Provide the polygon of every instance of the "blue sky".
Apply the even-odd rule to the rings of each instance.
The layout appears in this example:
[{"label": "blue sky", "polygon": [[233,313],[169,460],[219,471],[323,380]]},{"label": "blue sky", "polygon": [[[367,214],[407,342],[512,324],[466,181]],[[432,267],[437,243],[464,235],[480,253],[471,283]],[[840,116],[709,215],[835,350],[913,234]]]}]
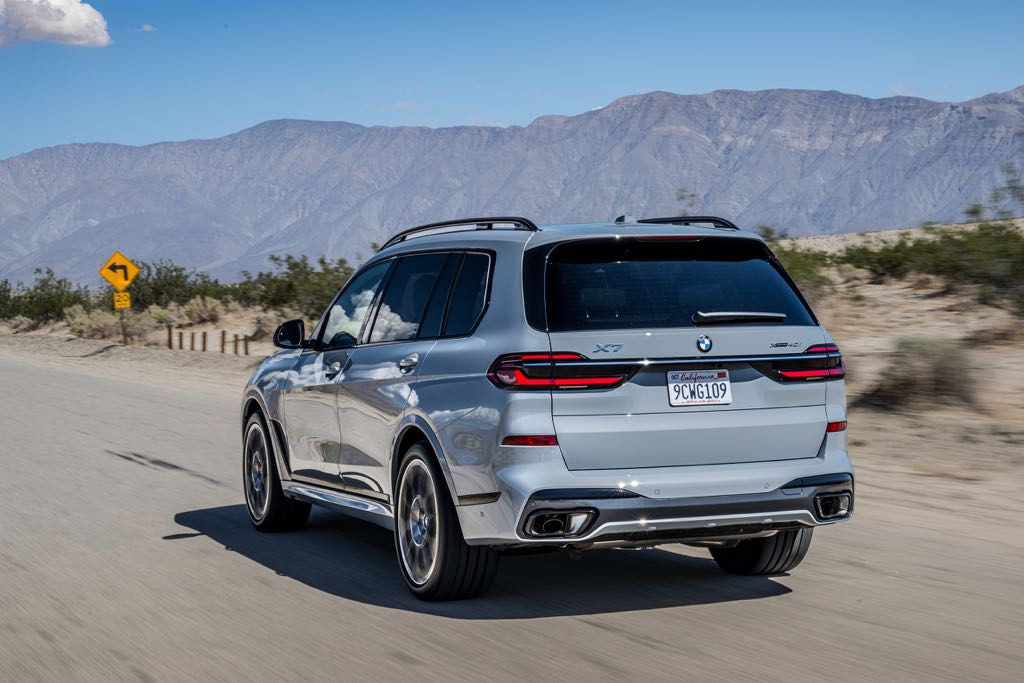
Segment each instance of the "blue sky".
[{"label": "blue sky", "polygon": [[[760,89],[785,87],[839,90],[877,98],[900,93],[953,102],[1024,85],[1024,2],[640,2],[348,2],[165,0],[93,0],[90,4],[103,16],[110,41],[105,47],[80,47],[36,38],[38,31],[0,26],[0,85],[3,98],[0,158],[59,143],[104,141],[131,144],[222,135],[274,118],[301,118],[392,125],[526,124],[542,114],[574,114],[607,104],[619,96],[656,90],[695,94],[721,88]],[[43,0],[74,5],[80,0]]]}]

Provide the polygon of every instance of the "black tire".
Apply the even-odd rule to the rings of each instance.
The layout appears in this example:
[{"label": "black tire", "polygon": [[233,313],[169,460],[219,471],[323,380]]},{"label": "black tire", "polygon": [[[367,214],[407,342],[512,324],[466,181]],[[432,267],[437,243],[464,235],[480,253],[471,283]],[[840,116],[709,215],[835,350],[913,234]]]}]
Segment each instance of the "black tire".
[{"label": "black tire", "polygon": [[739,542],[735,547],[711,548],[711,555],[723,570],[730,573],[749,576],[778,574],[791,571],[804,559],[811,543],[813,528],[809,528],[781,531],[769,537],[748,539]]},{"label": "black tire", "polygon": [[264,417],[257,411],[247,420],[243,436],[243,488],[250,520],[256,529],[266,532],[298,529],[305,525],[312,506],[308,503],[288,498],[283,493],[278,474],[274,446]]},{"label": "black tire", "polygon": [[499,554],[495,549],[468,545],[463,536],[455,508],[440,466],[426,443],[416,443],[404,453],[395,484],[395,546],[399,567],[410,591],[423,600],[437,601],[465,599],[481,595],[489,588],[497,570]]}]

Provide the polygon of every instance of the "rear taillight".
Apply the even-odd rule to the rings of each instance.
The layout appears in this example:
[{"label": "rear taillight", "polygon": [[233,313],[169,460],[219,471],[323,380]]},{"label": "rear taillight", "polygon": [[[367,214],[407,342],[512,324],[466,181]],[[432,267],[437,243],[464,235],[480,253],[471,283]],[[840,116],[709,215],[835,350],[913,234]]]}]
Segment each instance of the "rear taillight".
[{"label": "rear taillight", "polygon": [[495,360],[488,372],[488,378],[496,387],[512,390],[570,390],[614,388],[627,380],[633,369],[629,366],[588,365],[586,356],[570,352],[550,353],[519,353],[502,355]]},{"label": "rear taillight", "polygon": [[837,345],[830,343],[811,346],[805,350],[806,359],[800,358],[772,361],[771,370],[777,379],[788,382],[832,380],[845,378],[845,367],[842,361],[842,356]]}]

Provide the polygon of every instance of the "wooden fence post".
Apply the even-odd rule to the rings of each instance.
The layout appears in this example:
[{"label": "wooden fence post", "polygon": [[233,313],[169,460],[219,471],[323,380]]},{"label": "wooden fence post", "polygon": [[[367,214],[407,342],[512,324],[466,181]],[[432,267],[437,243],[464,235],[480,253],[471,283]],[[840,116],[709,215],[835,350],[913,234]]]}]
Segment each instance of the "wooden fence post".
[{"label": "wooden fence post", "polygon": [[238,355],[239,347],[239,338],[238,334],[234,334],[233,343],[233,351],[234,355]]},{"label": "wooden fence post", "polygon": [[178,335],[178,346],[179,350],[183,350],[183,332],[179,330]]},{"label": "wooden fence post", "polygon": [[249,337],[246,335],[244,338],[244,355],[247,356],[249,355]]},{"label": "wooden fence post", "polygon": [[226,351],[226,331],[222,329],[221,334],[220,347],[220,351],[223,355]]},{"label": "wooden fence post", "polygon": [[202,351],[205,352],[207,351],[207,331],[204,330],[202,333]]},{"label": "wooden fence post", "polygon": [[173,338],[172,325],[168,323],[166,327],[167,331],[167,348],[173,350]]},{"label": "wooden fence post", "polygon": [[195,351],[195,333],[194,331],[190,333],[190,349],[191,351]]}]

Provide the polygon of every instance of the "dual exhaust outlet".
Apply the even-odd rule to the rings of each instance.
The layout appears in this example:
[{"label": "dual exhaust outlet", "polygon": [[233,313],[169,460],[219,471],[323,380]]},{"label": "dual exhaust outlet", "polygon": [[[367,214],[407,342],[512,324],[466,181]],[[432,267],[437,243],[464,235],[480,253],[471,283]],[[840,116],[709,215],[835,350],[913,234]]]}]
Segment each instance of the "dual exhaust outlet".
[{"label": "dual exhaust outlet", "polygon": [[580,510],[538,511],[531,514],[525,524],[525,532],[528,536],[540,538],[573,537],[578,536],[586,530],[597,514],[595,510],[587,509]]}]

